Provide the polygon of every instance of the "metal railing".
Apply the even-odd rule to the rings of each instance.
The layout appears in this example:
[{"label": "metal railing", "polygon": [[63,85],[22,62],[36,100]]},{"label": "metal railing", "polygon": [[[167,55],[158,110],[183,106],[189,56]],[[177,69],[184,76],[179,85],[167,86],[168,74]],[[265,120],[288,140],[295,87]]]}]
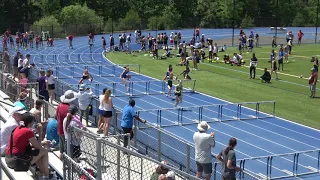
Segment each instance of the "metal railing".
[{"label": "metal railing", "polygon": [[[96,169],[97,173],[97,179],[116,179],[120,180],[125,179],[150,179],[153,172],[155,172],[156,167],[161,165],[168,168],[173,171],[178,179],[197,179],[197,178],[172,166],[165,165],[153,159],[126,148],[121,145],[121,139],[125,136],[130,136],[130,134],[122,134],[111,136],[105,139],[88,132],[71,126],[69,135],[67,139],[68,140],[67,144],[75,144],[75,142],[79,143],[80,149],[84,156],[80,156],[80,161],[79,166],[85,168],[92,168]],[[68,146],[68,155],[72,156],[72,151],[71,146]],[[91,145],[87,143],[92,142]],[[114,138],[114,140],[110,139]]]},{"label": "metal railing", "polygon": [[[248,102],[234,103],[218,104],[195,106],[172,108],[153,109],[143,110],[138,110],[137,113],[140,117],[147,119],[157,119],[153,123],[160,127],[163,127],[177,125],[181,125],[196,124],[202,121],[213,122],[230,121],[239,120],[262,119],[275,117],[275,109],[276,101],[262,101],[258,102]],[[255,110],[249,110],[247,106],[253,106]],[[270,113],[264,113],[268,111]]]}]

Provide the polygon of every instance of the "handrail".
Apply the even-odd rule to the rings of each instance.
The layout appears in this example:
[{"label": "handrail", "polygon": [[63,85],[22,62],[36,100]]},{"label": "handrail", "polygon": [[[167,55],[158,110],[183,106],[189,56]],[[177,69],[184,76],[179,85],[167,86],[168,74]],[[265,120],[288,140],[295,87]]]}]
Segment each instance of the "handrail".
[{"label": "handrail", "polygon": [[[47,64],[50,66],[49,68],[56,68],[60,67],[69,68],[82,66],[80,67],[114,67],[125,68],[122,66],[140,66],[140,64],[127,64],[115,65],[111,65],[97,64],[99,65],[95,64],[84,64],[78,65],[80,64],[74,65],[51,65]],[[37,65],[36,63],[36,67],[39,66],[41,68],[42,63],[41,65]],[[43,64],[45,65],[46,65],[46,63]]]}]

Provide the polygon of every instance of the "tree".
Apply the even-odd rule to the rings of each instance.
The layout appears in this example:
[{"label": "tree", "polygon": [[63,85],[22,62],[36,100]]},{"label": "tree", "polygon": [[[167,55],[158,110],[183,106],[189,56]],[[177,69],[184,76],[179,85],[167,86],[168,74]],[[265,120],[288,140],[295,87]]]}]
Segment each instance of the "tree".
[{"label": "tree", "polygon": [[59,21],[65,28],[67,33],[71,32],[75,35],[86,35],[91,32],[101,32],[103,27],[103,18],[97,15],[96,14],[94,10],[88,8],[86,4],[82,5],[76,4],[78,5],[71,5],[63,8],[61,12],[59,17]]},{"label": "tree", "polygon": [[119,27],[117,27],[121,30],[128,30],[143,29],[143,27],[141,27],[141,20],[138,13],[136,11],[132,10],[130,10],[126,15],[124,18],[120,19],[119,23]]},{"label": "tree", "polygon": [[178,27],[180,24],[180,26],[183,25],[179,22],[181,22],[181,16],[177,10],[176,9],[174,5],[174,3],[172,3],[165,7],[161,20],[165,22],[161,22],[164,24],[164,28],[167,29],[174,29]]},{"label": "tree", "polygon": [[[44,17],[38,21],[37,21],[31,26],[31,30],[35,32],[37,34],[41,35],[42,32],[40,31],[48,31],[55,37],[64,37],[64,35],[62,31],[62,27],[61,25],[55,17],[51,15],[51,16]],[[52,31],[53,29],[53,33]]]},{"label": "tree", "polygon": [[35,5],[41,9],[44,16],[48,16],[53,15],[61,10],[61,3],[60,5],[61,1],[59,0],[42,0],[38,1],[35,1]]},{"label": "tree", "polygon": [[242,19],[241,26],[243,28],[254,27],[255,26],[254,23],[254,19],[246,14],[244,18]]}]

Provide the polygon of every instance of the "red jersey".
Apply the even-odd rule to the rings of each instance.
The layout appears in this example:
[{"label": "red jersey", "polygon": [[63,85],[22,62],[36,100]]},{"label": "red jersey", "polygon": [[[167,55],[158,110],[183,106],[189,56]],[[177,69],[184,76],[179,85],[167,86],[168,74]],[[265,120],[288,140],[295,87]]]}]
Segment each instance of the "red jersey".
[{"label": "red jersey", "polygon": [[67,115],[69,107],[69,104],[61,103],[60,103],[57,108],[56,111],[56,118],[58,122],[58,134],[60,135],[64,135],[63,126],[63,121],[64,119]]},{"label": "red jersey", "polygon": [[303,32],[298,32],[298,38],[301,39],[304,34]]},{"label": "red jersey", "polygon": [[198,27],[196,30],[196,35],[199,35],[200,31]]},{"label": "red jersey", "polygon": [[73,36],[71,35],[69,35],[68,38],[71,42],[73,40]]},{"label": "red jersey", "polygon": [[316,84],[318,76],[319,75],[315,72],[313,73],[312,73],[309,79],[309,84],[313,84],[312,85]]},{"label": "red jersey", "polygon": [[[31,129],[26,127],[21,127],[20,129],[19,125],[15,130],[13,134],[13,140],[12,153],[13,155],[20,154],[24,154],[26,150],[26,149],[30,143],[29,144],[29,139],[35,136]],[[6,154],[9,155],[10,155],[10,144],[11,138],[10,138],[7,149],[6,150]]]},{"label": "red jersey", "polygon": [[89,38],[92,39],[94,38],[94,34],[92,33],[90,33]]},{"label": "red jersey", "polygon": [[37,35],[35,39],[36,43],[39,43],[40,41],[39,35],[38,37]]}]

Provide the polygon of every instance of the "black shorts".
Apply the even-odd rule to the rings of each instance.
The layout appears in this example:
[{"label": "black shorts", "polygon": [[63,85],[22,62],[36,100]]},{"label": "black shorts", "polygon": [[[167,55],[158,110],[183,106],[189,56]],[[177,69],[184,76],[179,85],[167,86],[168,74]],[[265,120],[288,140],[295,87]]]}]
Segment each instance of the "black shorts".
[{"label": "black shorts", "polygon": [[112,111],[103,111],[102,116],[106,118],[108,118],[112,117]]},{"label": "black shorts", "polygon": [[55,88],[55,84],[49,84],[48,87],[49,90],[54,90]]},{"label": "black shorts", "polygon": [[212,163],[202,163],[196,162],[197,168],[197,172],[203,172],[203,170],[205,174],[211,174],[212,172]]},{"label": "black shorts", "polygon": [[39,91],[39,97],[40,99],[44,99],[46,101],[50,100],[49,99],[49,94],[47,90],[42,90],[44,91]]},{"label": "black shorts", "polygon": [[283,59],[279,59],[278,62],[279,64],[283,64]]},{"label": "black shorts", "polygon": [[180,97],[181,95],[181,93],[175,93],[175,97],[176,96]]}]

